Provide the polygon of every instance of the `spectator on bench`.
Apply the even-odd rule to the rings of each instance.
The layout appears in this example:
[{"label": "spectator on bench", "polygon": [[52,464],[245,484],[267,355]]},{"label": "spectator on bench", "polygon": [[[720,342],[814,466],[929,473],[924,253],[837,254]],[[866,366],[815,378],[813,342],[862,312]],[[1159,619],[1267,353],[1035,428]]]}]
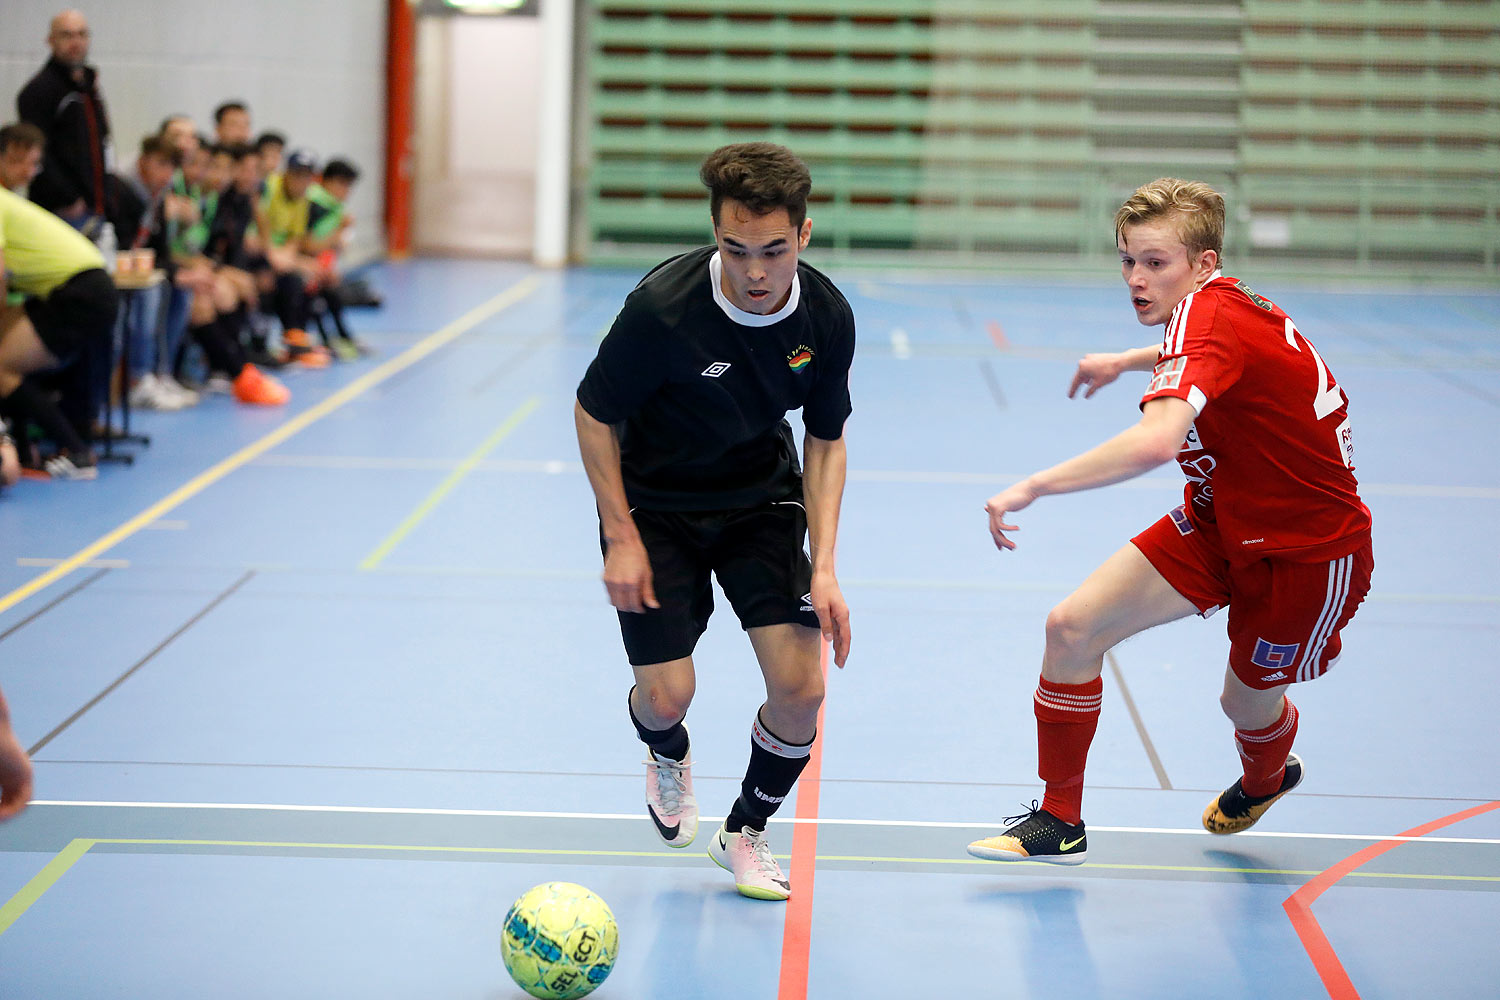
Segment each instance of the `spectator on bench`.
[{"label": "spectator on bench", "polygon": [[43,153],[45,138],[41,130],[30,123],[19,122],[0,127],[0,186],[17,193],[24,193],[40,169]]},{"label": "spectator on bench", "polygon": [[256,227],[263,264],[255,268],[265,303],[269,303],[282,323],[282,338],[293,360],[307,367],[324,367],[329,363],[327,350],[312,345],[305,331],[309,316],[306,282],[303,269],[301,247],[307,228],[310,206],[309,191],[314,182],[316,163],[311,154],[302,149],[288,155],[284,172],[265,177],[264,192],[256,208]]},{"label": "spectator on bench", "polygon": [[355,219],[346,206],[349,195],[359,176],[358,169],[344,159],[332,159],[325,165],[320,181],[310,187],[307,230],[302,243],[304,271],[312,301],[312,315],[327,346],[330,339],[323,327],[322,312],[326,311],[335,328],[337,337],[330,346],[341,360],[348,361],[370,352],[370,347],[352,336],[344,319],[345,304],[339,291],[343,278],[338,263]]},{"label": "spectator on bench", "polygon": [[168,338],[158,353],[158,330],[166,293],[171,289],[180,289],[186,294],[211,288],[213,275],[208,266],[182,266],[169,252],[177,230],[193,225],[199,216],[196,203],[169,191],[177,167],[178,149],[163,135],[145,137],[133,175],[128,178],[121,196],[121,217],[128,230],[121,235],[123,248],[154,250],[156,267],[165,272],[167,281],[133,296],[122,320],[129,346],[128,389],[131,406],[159,410],[175,410],[197,403],[198,396],[173,381],[170,371],[177,344]]},{"label": "spectator on bench", "polygon": [[214,113],[216,135],[215,140],[219,145],[230,146],[248,144],[251,140],[251,122],[249,110],[245,104],[239,101],[233,100],[219,104]]},{"label": "spectator on bench", "polygon": [[261,134],[253,144],[259,161],[262,178],[268,178],[280,172],[283,166],[282,162],[286,141],[282,134],[274,131],[268,131]]},{"label": "spectator on bench", "polygon": [[97,248],[64,221],[7,190],[0,190],[0,270],[12,288],[26,296],[22,306],[0,306],[0,412],[9,418],[34,422],[60,449],[43,466],[55,479],[96,479],[96,458],[77,428],[27,376],[107,352],[117,313],[117,294]]}]

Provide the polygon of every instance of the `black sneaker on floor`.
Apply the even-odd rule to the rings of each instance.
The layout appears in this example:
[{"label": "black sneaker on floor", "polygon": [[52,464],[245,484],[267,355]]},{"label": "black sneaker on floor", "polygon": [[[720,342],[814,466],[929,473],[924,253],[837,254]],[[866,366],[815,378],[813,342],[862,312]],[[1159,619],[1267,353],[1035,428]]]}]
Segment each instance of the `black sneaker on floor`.
[{"label": "black sneaker on floor", "polygon": [[1029,812],[1004,819],[1010,825],[1004,833],[968,844],[969,855],[986,860],[1001,861],[1035,861],[1063,865],[1079,865],[1086,860],[1087,848],[1084,823],[1068,824],[1042,809],[1034,799]]},{"label": "black sneaker on floor", "polygon": [[1233,834],[1249,829],[1276,801],[1299,785],[1304,777],[1303,763],[1296,753],[1288,753],[1283,780],[1277,791],[1266,796],[1249,796],[1242,790],[1242,780],[1237,780],[1205,808],[1202,819],[1204,828],[1213,834]]},{"label": "black sneaker on floor", "polygon": [[288,363],[286,358],[273,353],[264,347],[252,347],[245,352],[246,359],[249,363],[261,368],[274,370],[284,367]]}]

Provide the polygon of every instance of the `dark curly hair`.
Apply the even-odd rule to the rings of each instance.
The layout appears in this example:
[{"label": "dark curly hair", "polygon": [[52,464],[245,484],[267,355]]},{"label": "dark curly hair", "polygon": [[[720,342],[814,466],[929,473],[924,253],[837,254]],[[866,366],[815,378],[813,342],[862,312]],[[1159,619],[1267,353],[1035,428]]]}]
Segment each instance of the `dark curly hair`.
[{"label": "dark curly hair", "polygon": [[807,200],[811,187],[810,173],[805,163],[783,146],[767,142],[748,142],[723,146],[709,155],[701,166],[700,179],[711,192],[711,210],[714,223],[718,225],[722,200],[729,198],[742,203],[753,212],[763,215],[784,207],[794,229],[800,229],[806,217]]}]

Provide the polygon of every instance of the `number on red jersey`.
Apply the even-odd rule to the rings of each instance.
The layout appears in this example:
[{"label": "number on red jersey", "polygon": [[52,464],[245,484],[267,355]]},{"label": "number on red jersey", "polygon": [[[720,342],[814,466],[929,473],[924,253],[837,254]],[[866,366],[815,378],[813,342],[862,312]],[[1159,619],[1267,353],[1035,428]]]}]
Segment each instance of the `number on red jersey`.
[{"label": "number on red jersey", "polygon": [[[1320,421],[1337,411],[1345,402],[1343,393],[1337,382],[1329,374],[1325,363],[1311,342],[1301,335],[1291,319],[1287,318],[1285,322],[1285,338],[1289,346],[1300,352],[1304,344],[1316,365],[1316,380],[1313,404],[1315,420]],[[1352,431],[1348,417],[1335,430],[1338,452],[1343,456],[1346,466],[1353,469]]]}]

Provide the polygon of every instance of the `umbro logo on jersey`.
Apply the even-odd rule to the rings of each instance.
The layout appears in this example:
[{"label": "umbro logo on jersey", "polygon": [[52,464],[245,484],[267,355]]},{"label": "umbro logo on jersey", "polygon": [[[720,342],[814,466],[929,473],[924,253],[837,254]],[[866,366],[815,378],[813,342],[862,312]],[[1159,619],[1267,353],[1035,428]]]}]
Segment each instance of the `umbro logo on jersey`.
[{"label": "umbro logo on jersey", "polygon": [[718,378],[730,369],[731,364],[726,362],[714,362],[703,371],[701,375],[712,378]]},{"label": "umbro logo on jersey", "polygon": [[805,612],[814,611],[815,609],[812,603],[812,598],[810,592],[801,596],[802,606],[799,610]]}]

